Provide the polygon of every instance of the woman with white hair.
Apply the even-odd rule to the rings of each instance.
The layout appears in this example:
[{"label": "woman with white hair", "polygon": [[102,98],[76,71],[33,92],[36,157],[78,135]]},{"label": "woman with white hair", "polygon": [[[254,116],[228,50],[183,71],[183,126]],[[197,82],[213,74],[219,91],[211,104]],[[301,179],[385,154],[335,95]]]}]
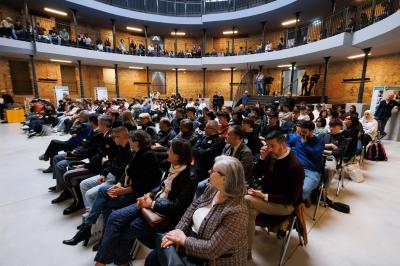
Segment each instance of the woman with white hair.
[{"label": "woman with white hair", "polygon": [[173,245],[183,251],[185,255],[179,254],[181,260],[199,265],[206,263],[209,265],[247,265],[247,237],[248,211],[244,198],[245,191],[244,172],[242,165],[239,160],[233,157],[223,155],[216,157],[213,167],[210,171],[210,183],[206,190],[187,210],[174,230],[169,232],[163,236],[160,246],[150,253],[146,260],[145,266],[160,265],[164,259],[170,259],[167,254],[174,248]]},{"label": "woman with white hair", "polygon": [[363,146],[366,146],[369,142],[377,137],[378,133],[378,123],[377,121],[370,110],[365,110],[364,114],[360,120],[360,124],[361,123],[363,128],[364,134],[362,141]]}]

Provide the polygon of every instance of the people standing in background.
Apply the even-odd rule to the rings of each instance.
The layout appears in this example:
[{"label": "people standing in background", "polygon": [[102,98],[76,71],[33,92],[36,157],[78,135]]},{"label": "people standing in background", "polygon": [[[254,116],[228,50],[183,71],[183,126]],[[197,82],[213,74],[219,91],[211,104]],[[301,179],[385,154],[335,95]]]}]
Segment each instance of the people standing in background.
[{"label": "people standing in background", "polygon": [[221,93],[222,92],[218,92],[218,111],[222,111],[222,107],[224,106],[224,98]]},{"label": "people standing in background", "polygon": [[259,95],[263,95],[263,86],[264,76],[262,72],[261,71],[257,74],[256,79],[257,94]]},{"label": "people standing in background", "polygon": [[301,92],[301,96],[308,96],[307,93],[307,88],[309,80],[309,75],[307,75],[307,72],[305,72],[301,80],[302,85]]},{"label": "people standing in background", "polygon": [[246,108],[248,100],[248,92],[246,89],[244,93],[243,92],[242,101],[243,107]]},{"label": "people standing in background", "polygon": [[290,92],[289,92],[287,93],[287,97],[285,97],[285,102],[289,107],[289,111],[293,111],[293,110],[295,106],[295,101],[292,97],[292,93]]},{"label": "people standing in background", "polygon": [[392,109],[397,106],[398,110],[399,113],[400,111],[400,103],[395,100],[394,99],[394,93],[389,93],[385,100],[380,102],[380,103],[375,113],[375,116],[377,120],[379,125],[379,129],[381,137],[383,137],[387,135],[385,131],[385,127],[387,123],[391,116]]},{"label": "people standing in background", "polygon": [[212,99],[212,105],[214,112],[216,112],[218,107],[218,94],[219,93],[215,92]]}]

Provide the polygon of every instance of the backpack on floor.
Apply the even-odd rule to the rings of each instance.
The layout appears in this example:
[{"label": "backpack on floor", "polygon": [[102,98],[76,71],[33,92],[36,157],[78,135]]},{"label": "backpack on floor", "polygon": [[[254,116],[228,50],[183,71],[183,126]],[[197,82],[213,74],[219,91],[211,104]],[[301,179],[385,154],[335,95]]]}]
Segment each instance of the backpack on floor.
[{"label": "backpack on floor", "polygon": [[380,141],[376,141],[367,146],[366,159],[374,161],[386,161],[388,160],[383,143],[380,142]]}]

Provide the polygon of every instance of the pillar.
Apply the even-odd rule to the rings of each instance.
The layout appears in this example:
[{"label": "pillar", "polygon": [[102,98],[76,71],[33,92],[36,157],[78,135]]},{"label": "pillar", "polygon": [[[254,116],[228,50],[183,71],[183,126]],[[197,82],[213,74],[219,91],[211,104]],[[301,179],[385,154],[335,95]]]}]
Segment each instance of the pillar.
[{"label": "pillar", "polygon": [[293,87],[294,83],[293,85],[294,79],[294,70],[296,63],[297,62],[292,62],[291,65],[291,72],[290,87],[290,91],[293,95]]},{"label": "pillar", "polygon": [[148,50],[148,26],[146,25],[144,26],[145,34],[145,56],[147,56]]},{"label": "pillar", "polygon": [[82,67],[81,60],[78,60],[78,64],[79,76],[80,86],[80,90],[81,98],[84,98],[85,97],[84,93],[83,78]]},{"label": "pillar", "polygon": [[262,34],[261,43],[262,49],[264,52],[266,43],[265,38],[265,31],[266,23],[264,20],[262,23],[261,21],[262,29]]},{"label": "pillar", "polygon": [[175,27],[174,31],[175,35],[173,36],[175,37],[174,40],[174,56],[177,57],[177,30]]},{"label": "pillar", "polygon": [[178,85],[178,68],[175,68],[176,76],[176,90],[175,92],[176,98],[179,92]]},{"label": "pillar", "polygon": [[358,103],[362,103],[363,99],[364,88],[365,84],[366,73],[368,60],[368,54],[369,54],[371,50],[370,46],[369,48],[365,48],[363,49],[364,53],[363,67],[362,71],[362,75],[360,83],[359,91],[358,96]]},{"label": "pillar", "polygon": [[205,96],[206,94],[206,68],[202,68],[203,72],[203,94],[202,92],[203,96],[202,94],[203,98],[207,97]]},{"label": "pillar", "polygon": [[29,20],[29,13],[28,4],[27,0],[25,0],[24,3],[24,12],[25,18],[23,22],[23,26],[26,28],[27,28],[27,24],[29,23],[27,23]]},{"label": "pillar", "polygon": [[150,89],[149,74],[149,68],[150,67],[146,66],[146,74],[147,90],[147,96],[150,97]]},{"label": "pillar", "polygon": [[77,26],[78,28],[77,17],[77,11],[76,9],[72,9],[73,20],[74,26],[75,36],[76,46],[79,46],[78,39],[78,31]]},{"label": "pillar", "polygon": [[202,47],[201,51],[202,53],[202,57],[205,57],[206,51],[206,31],[208,30],[204,29],[203,30],[203,34],[202,43]]},{"label": "pillar", "polygon": [[232,55],[235,55],[235,50],[234,41],[235,39],[234,38],[235,32],[234,34],[235,28],[236,27],[232,27]]},{"label": "pillar", "polygon": [[322,89],[321,103],[326,103],[326,89],[327,79],[328,63],[331,57],[329,56],[325,57],[324,56],[325,64],[324,73],[324,77]]},{"label": "pillar", "polygon": [[113,42],[113,51],[116,52],[117,48],[116,30],[115,24],[115,20],[113,19],[111,19],[112,24],[112,28]]},{"label": "pillar", "polygon": [[39,98],[38,82],[37,80],[35,64],[34,60],[34,56],[32,55],[30,55],[30,59],[32,72],[33,84],[34,92],[34,96],[35,98]]},{"label": "pillar", "polygon": [[233,77],[234,67],[230,67],[231,69],[231,75],[230,90],[230,99],[232,102],[233,98]]},{"label": "pillar", "polygon": [[299,44],[299,40],[298,36],[299,38],[298,29],[298,22],[300,14],[300,12],[296,12],[295,15],[296,15],[295,34],[294,46],[296,46]]},{"label": "pillar", "polygon": [[116,97],[119,98],[120,98],[119,84],[118,69],[118,64],[113,65],[115,66],[115,81],[116,93]]}]

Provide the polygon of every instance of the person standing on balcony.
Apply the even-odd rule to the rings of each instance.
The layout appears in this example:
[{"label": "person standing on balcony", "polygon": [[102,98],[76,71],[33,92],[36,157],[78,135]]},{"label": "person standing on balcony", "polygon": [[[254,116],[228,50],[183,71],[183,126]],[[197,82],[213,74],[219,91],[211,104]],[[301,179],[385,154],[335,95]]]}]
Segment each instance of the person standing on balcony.
[{"label": "person standing on balcony", "polygon": [[221,111],[222,111],[222,107],[224,106],[224,98],[221,93],[222,92],[218,92],[218,110]]},{"label": "person standing on balcony", "polygon": [[248,100],[248,92],[249,91],[245,90],[242,97],[242,103],[244,108],[246,108]]},{"label": "person standing on balcony", "polygon": [[263,86],[264,76],[262,72],[261,71],[257,74],[256,79],[257,94],[260,96],[263,95]]}]

